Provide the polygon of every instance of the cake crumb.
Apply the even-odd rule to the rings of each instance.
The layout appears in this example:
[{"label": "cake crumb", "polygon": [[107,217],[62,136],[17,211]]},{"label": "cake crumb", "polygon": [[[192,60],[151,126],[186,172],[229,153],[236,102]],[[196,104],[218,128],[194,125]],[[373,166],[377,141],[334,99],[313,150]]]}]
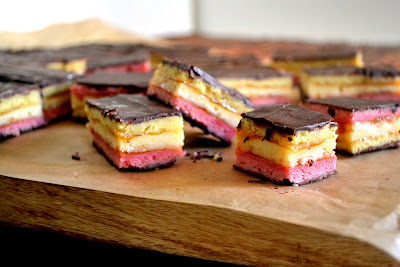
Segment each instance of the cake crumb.
[{"label": "cake crumb", "polygon": [[292,186],[297,187],[299,187],[299,184],[295,183],[293,183]]},{"label": "cake crumb", "polygon": [[77,178],[78,176],[77,172],[74,172],[74,178]]}]

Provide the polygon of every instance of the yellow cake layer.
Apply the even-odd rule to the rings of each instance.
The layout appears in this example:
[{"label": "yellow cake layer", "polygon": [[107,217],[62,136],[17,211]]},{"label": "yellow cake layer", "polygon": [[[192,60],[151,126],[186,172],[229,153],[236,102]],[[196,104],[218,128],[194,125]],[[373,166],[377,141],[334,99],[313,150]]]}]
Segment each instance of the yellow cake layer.
[{"label": "yellow cake layer", "polygon": [[223,84],[227,86],[237,90],[244,95],[249,97],[252,96],[281,96],[292,97],[293,93],[292,78],[275,78],[273,79],[258,80],[246,79],[220,79],[219,81]]},{"label": "yellow cake layer", "polygon": [[65,83],[53,85],[47,86],[43,88],[42,87],[41,93],[43,98],[44,98],[59,94],[66,92],[69,92],[69,90],[72,84],[72,82],[65,82]]},{"label": "yellow cake layer", "polygon": [[77,59],[66,62],[52,62],[48,63],[46,67],[50,69],[59,70],[67,72],[70,72],[78,74],[84,74],[86,70],[86,59]]},{"label": "yellow cake layer", "polygon": [[266,89],[264,88],[273,89],[280,89],[282,88],[287,89],[291,89],[293,85],[291,77],[276,77],[278,78],[258,79],[239,79],[231,78],[233,79],[225,78],[218,79],[221,83],[229,87],[235,88],[236,87],[246,87],[255,88]]},{"label": "yellow cake layer", "polygon": [[309,84],[306,88],[302,88],[303,93],[308,96],[314,98],[320,98],[340,96],[351,96],[365,94],[388,93],[400,94],[400,86],[391,84],[385,85],[366,85],[362,84],[356,85],[327,85]]},{"label": "yellow cake layer", "polygon": [[[323,143],[326,140],[336,140],[337,136],[337,126],[332,127],[328,124],[321,128],[317,128],[311,131],[300,131],[295,134],[285,134],[277,131],[273,131],[271,136],[270,141],[276,143],[285,148],[292,151],[296,151],[296,150],[309,147]],[[239,132],[247,137],[262,140],[265,136],[268,127],[255,122],[248,118],[242,118],[240,125],[240,129],[238,129]]]},{"label": "yellow cake layer", "polygon": [[76,118],[86,118],[85,107],[85,102],[87,98],[85,96],[84,100],[82,100],[74,95],[72,94],[71,93],[70,97],[72,113],[72,116]]},{"label": "yellow cake layer", "polygon": [[400,117],[395,119],[389,120],[385,120],[370,122],[357,122],[353,124],[340,125],[340,132],[339,136],[337,140],[337,146],[339,149],[348,151],[352,153],[357,153],[370,147],[378,147],[396,141],[400,141]]},{"label": "yellow cake layer", "polygon": [[323,142],[316,145],[293,150],[283,146],[278,143],[263,140],[258,137],[249,137],[244,131],[239,131],[237,135],[237,146],[244,152],[250,152],[254,154],[273,161],[286,167],[293,167],[316,161],[322,158],[334,155],[334,150],[336,147],[336,138],[330,138],[323,141]]},{"label": "yellow cake layer", "polygon": [[241,114],[237,113],[225,108],[225,107],[211,101],[203,95],[198,93],[195,89],[183,83],[179,83],[174,80],[165,77],[159,76],[155,78],[150,83],[163,89],[164,90],[191,103],[198,107],[203,109],[214,116],[220,119],[232,127],[236,127],[241,119]]},{"label": "yellow cake layer", "polygon": [[190,87],[205,98],[209,99],[212,102],[220,105],[236,113],[240,114],[252,110],[242,101],[234,98],[220,88],[215,87],[201,79],[194,79],[190,78],[187,72],[171,66],[164,64],[160,64],[154,74],[152,81],[154,84],[159,85],[166,79],[174,80],[178,83],[182,83]]},{"label": "yellow cake layer", "polygon": [[304,72],[301,77],[301,83],[302,91],[308,96],[318,98],[340,96],[349,96],[362,94],[381,93],[400,93],[400,77],[378,78],[370,78],[360,75],[337,75],[339,76],[321,75],[310,76]]},{"label": "yellow cake layer", "polygon": [[356,74],[352,75],[310,75],[304,72],[301,75],[301,82],[303,86],[307,86],[308,84],[329,85],[355,85],[359,84],[372,85],[396,85],[400,86],[400,77],[391,77],[379,78],[367,77],[363,75]]},{"label": "yellow cake layer", "polygon": [[41,104],[37,104],[35,105],[27,105],[21,106],[21,107],[0,115],[0,126],[6,125],[23,120],[31,118],[38,118],[43,117],[43,113]]},{"label": "yellow cake layer", "polygon": [[291,62],[283,61],[274,61],[271,63],[271,67],[278,69],[284,70],[290,73],[299,74],[301,73],[303,68],[307,67],[308,68],[319,68],[333,66],[350,66],[363,67],[363,62],[361,54],[358,54],[356,57],[347,59],[336,59],[324,60],[302,61],[295,61]]},{"label": "yellow cake layer", "polygon": [[29,106],[37,106],[37,105],[41,106],[42,102],[41,97],[39,90],[33,90],[25,94],[16,94],[10,97],[5,98],[0,100],[0,116],[1,116],[16,109]]},{"label": "yellow cake layer", "polygon": [[349,142],[347,141],[349,140],[342,140],[339,136],[337,143],[337,149],[349,152],[353,154],[356,154],[370,148],[376,148],[384,146],[385,144],[389,144],[395,142],[400,142],[400,135],[398,132],[391,135],[380,136],[378,137],[366,139],[361,141]]},{"label": "yellow cake layer", "polygon": [[42,102],[43,110],[45,110],[59,107],[65,104],[70,102],[70,95],[69,91],[65,91],[63,92],[43,98]]},{"label": "yellow cake layer", "polygon": [[128,124],[114,121],[113,124],[109,118],[99,118],[94,109],[88,109],[87,107],[89,124],[92,130],[102,137],[109,145],[120,152],[131,153],[137,153],[149,151],[169,149],[175,149],[182,148],[184,141],[183,120],[181,116],[166,117],[136,124]]}]

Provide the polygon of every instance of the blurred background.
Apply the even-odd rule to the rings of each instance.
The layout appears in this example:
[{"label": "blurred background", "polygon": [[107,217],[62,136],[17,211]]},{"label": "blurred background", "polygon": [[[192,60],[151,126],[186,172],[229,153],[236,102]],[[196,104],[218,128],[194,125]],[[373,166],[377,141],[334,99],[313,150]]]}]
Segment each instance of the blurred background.
[{"label": "blurred background", "polygon": [[134,34],[152,37],[179,36],[194,34],[200,34],[212,37],[279,39],[321,42],[331,41],[386,45],[396,44],[400,43],[400,1],[394,0],[372,0],[368,1],[360,0],[306,0],[251,0],[247,1],[241,0],[135,0],[92,0],[80,1],[76,0],[60,1],[41,0],[33,1],[14,0],[7,2],[6,12],[2,12],[0,19],[0,31],[26,32],[39,30],[53,23],[75,22],[91,18],[98,18],[111,25]]}]

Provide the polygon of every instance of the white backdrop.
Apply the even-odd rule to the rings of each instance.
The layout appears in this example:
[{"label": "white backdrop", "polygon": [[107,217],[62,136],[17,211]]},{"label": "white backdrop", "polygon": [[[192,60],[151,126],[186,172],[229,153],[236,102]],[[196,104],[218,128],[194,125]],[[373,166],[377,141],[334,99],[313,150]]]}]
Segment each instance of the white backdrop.
[{"label": "white backdrop", "polygon": [[251,38],[259,37],[299,39],[318,41],[335,40],[339,41],[377,43],[395,43],[400,44],[400,0],[269,0],[265,1],[261,0],[199,0],[199,21],[198,30],[203,33],[221,36],[239,36]]},{"label": "white backdrop", "polygon": [[2,16],[0,16],[0,30],[19,31],[31,31],[40,29],[52,23],[77,21],[89,18],[98,17],[115,26],[136,33],[156,37],[168,35],[184,35],[197,32],[213,36],[256,38],[274,38],[297,39],[317,41],[341,41],[386,44],[400,44],[400,0],[394,0],[130,0],[60,0],[56,1],[44,0],[26,1],[18,0],[7,1],[2,0]]}]

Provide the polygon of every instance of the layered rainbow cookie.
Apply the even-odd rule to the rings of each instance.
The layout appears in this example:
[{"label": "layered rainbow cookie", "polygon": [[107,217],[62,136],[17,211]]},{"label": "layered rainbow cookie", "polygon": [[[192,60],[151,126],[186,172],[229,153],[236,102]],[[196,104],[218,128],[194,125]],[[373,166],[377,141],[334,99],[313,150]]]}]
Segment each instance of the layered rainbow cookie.
[{"label": "layered rainbow cookie", "polygon": [[96,73],[82,77],[76,79],[74,84],[71,87],[71,100],[72,114],[73,118],[85,120],[86,118],[86,114],[84,108],[86,99],[95,99],[108,96],[112,96],[118,94],[145,94],[150,80],[152,77],[152,73],[133,73],[111,72],[96,72]]},{"label": "layered rainbow cookie", "polygon": [[338,124],[338,128],[337,150],[353,155],[357,155],[366,152],[390,148],[397,148],[400,144],[400,111],[399,102],[377,100],[371,99],[362,99],[346,97],[337,97],[322,99],[308,100],[303,103],[305,107],[316,111],[331,115]]},{"label": "layered rainbow cookie", "polygon": [[1,64],[0,67],[0,80],[5,81],[11,81],[28,83],[32,84],[36,84],[39,86],[42,99],[42,107],[45,121],[48,123],[53,122],[70,115],[71,111],[70,98],[70,88],[75,75],[66,72],[51,70],[42,67],[36,66]]},{"label": "layered rainbow cookie", "polygon": [[304,51],[277,51],[272,55],[272,59],[271,66],[277,69],[281,69],[293,74],[295,78],[299,75],[304,68],[318,68],[332,66],[352,66],[361,67],[364,65],[362,57],[362,53],[356,50],[348,49],[332,49],[330,50]]},{"label": "layered rainbow cookie", "polygon": [[230,145],[235,138],[236,132],[236,128],[241,118],[240,114],[253,109],[253,104],[248,98],[237,91],[222,84],[212,76],[200,69],[194,66],[166,59],[163,59],[154,74],[147,91],[147,95],[170,105],[176,109],[182,111],[185,118],[194,125],[215,136],[224,142]]},{"label": "layered rainbow cookie", "polygon": [[139,50],[128,54],[118,55],[109,55],[106,53],[99,53],[92,55],[91,52],[86,51],[87,53],[80,55],[74,55],[64,60],[50,62],[46,64],[46,68],[81,74],[91,74],[99,71],[103,72],[107,71],[112,72],[149,72],[151,69],[150,54],[145,50]]},{"label": "layered rainbow cookie", "polygon": [[39,86],[30,84],[18,82],[0,82],[0,140],[10,137],[17,136],[24,132],[43,126],[46,123],[43,117],[42,102]]},{"label": "layered rainbow cookie", "polygon": [[217,79],[223,84],[238,91],[249,98],[253,103],[257,107],[274,104],[285,104],[299,101],[299,92],[293,86],[292,76],[288,73],[265,66],[248,66],[238,66],[229,68],[215,67],[206,68],[207,72]]},{"label": "layered rainbow cookie", "polygon": [[336,163],[337,159],[335,154],[337,125],[329,115],[309,110],[296,104],[275,105],[259,108],[251,112],[243,113],[242,118],[238,127],[236,157],[234,167],[240,170],[277,184],[294,184],[303,185],[326,177],[336,172]]},{"label": "layered rainbow cookie", "polygon": [[93,144],[105,157],[110,163],[120,170],[146,171],[171,166],[177,159],[185,154],[182,149],[184,141],[183,120],[181,113],[149,99],[145,96],[141,95],[117,95],[98,99],[87,99],[85,108],[89,122],[88,124],[93,138]]},{"label": "layered rainbow cookie", "polygon": [[331,97],[344,96],[390,100],[400,100],[400,72],[391,67],[385,66],[381,67],[375,66],[368,66],[366,67],[331,67],[312,69],[304,69],[300,77],[301,91],[304,99],[325,98]]}]

